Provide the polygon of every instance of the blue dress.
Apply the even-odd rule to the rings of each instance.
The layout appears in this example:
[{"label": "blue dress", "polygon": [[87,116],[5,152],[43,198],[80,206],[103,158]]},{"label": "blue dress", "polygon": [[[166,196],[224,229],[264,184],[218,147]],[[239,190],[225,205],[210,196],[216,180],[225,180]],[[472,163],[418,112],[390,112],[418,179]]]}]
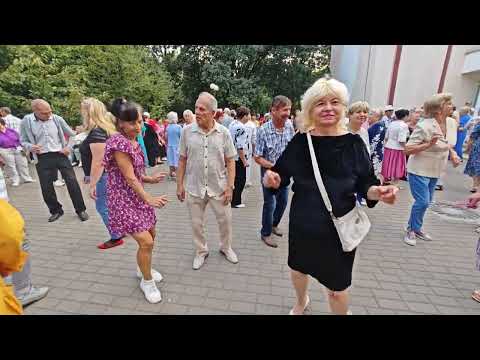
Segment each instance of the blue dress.
[{"label": "blue dress", "polygon": [[470,137],[472,141],[472,146],[467,163],[465,168],[464,173],[470,176],[480,176],[480,124],[477,124],[473,130]]},{"label": "blue dress", "polygon": [[369,127],[368,132],[371,151],[371,160],[373,164],[375,174],[377,178],[381,171],[383,159],[384,149],[384,140],[386,132],[387,126],[385,120],[382,119]]},{"label": "blue dress", "polygon": [[460,159],[463,159],[463,146],[467,134],[467,130],[465,128],[471,118],[470,115],[466,114],[468,115],[461,115],[459,123],[459,127],[464,129],[462,131],[458,130],[457,133],[457,142],[455,146],[455,150]]}]

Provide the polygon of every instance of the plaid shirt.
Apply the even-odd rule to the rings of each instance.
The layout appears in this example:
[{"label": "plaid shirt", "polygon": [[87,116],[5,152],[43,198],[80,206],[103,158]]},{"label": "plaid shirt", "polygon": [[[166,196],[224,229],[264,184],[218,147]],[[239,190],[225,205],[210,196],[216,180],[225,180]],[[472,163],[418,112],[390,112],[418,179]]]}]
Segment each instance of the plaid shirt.
[{"label": "plaid shirt", "polygon": [[295,132],[291,121],[287,120],[284,127],[283,131],[280,131],[275,128],[272,121],[270,121],[263,125],[258,129],[256,138],[255,155],[263,158],[275,164],[293,137]]},{"label": "plaid shirt", "polygon": [[22,120],[10,114],[2,118],[5,120],[6,126],[6,127],[15,130],[19,135],[20,133],[20,127]]}]

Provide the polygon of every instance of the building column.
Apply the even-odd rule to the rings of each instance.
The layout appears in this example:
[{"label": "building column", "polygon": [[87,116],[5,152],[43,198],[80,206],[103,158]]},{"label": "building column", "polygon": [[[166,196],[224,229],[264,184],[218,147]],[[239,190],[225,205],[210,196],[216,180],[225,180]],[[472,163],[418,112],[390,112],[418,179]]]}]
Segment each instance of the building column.
[{"label": "building column", "polygon": [[446,54],[443,66],[441,77],[440,79],[438,88],[437,93],[439,93],[443,92],[445,80],[449,64],[451,53],[453,47],[452,45],[448,45]]},{"label": "building column", "polygon": [[394,98],[396,87],[401,56],[402,50],[403,45],[396,45],[395,53],[394,57],[394,61],[391,78],[389,91],[387,100],[387,104],[389,105],[393,105]]}]

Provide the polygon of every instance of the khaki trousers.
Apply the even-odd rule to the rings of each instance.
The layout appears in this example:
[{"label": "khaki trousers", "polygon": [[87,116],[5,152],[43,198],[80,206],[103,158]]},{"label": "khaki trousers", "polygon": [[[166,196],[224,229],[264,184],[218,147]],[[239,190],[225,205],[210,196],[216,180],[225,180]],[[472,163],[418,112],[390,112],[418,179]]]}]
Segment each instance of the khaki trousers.
[{"label": "khaki trousers", "polygon": [[193,241],[196,248],[196,254],[199,256],[205,256],[208,252],[208,247],[206,242],[204,230],[205,224],[205,210],[208,204],[210,204],[218,223],[220,235],[220,249],[225,251],[231,249],[232,239],[232,217],[231,204],[224,205],[223,200],[217,200],[214,198],[206,196],[203,198],[198,197],[187,194],[187,203],[192,223],[193,237]]},{"label": "khaki trousers", "polygon": [[3,159],[5,163],[5,176],[14,183],[18,183],[20,180],[20,176],[24,181],[32,179],[29,172],[28,164],[27,160],[20,150],[13,149],[5,149],[1,148],[0,151],[0,155]]}]

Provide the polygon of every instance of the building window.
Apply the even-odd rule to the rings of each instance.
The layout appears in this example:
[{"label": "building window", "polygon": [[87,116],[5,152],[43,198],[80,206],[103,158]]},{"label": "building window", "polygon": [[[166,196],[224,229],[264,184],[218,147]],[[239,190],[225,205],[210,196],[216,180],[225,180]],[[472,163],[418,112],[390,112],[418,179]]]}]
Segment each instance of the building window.
[{"label": "building window", "polygon": [[480,85],[478,85],[477,88],[474,102],[473,107],[478,111],[480,108]]}]

